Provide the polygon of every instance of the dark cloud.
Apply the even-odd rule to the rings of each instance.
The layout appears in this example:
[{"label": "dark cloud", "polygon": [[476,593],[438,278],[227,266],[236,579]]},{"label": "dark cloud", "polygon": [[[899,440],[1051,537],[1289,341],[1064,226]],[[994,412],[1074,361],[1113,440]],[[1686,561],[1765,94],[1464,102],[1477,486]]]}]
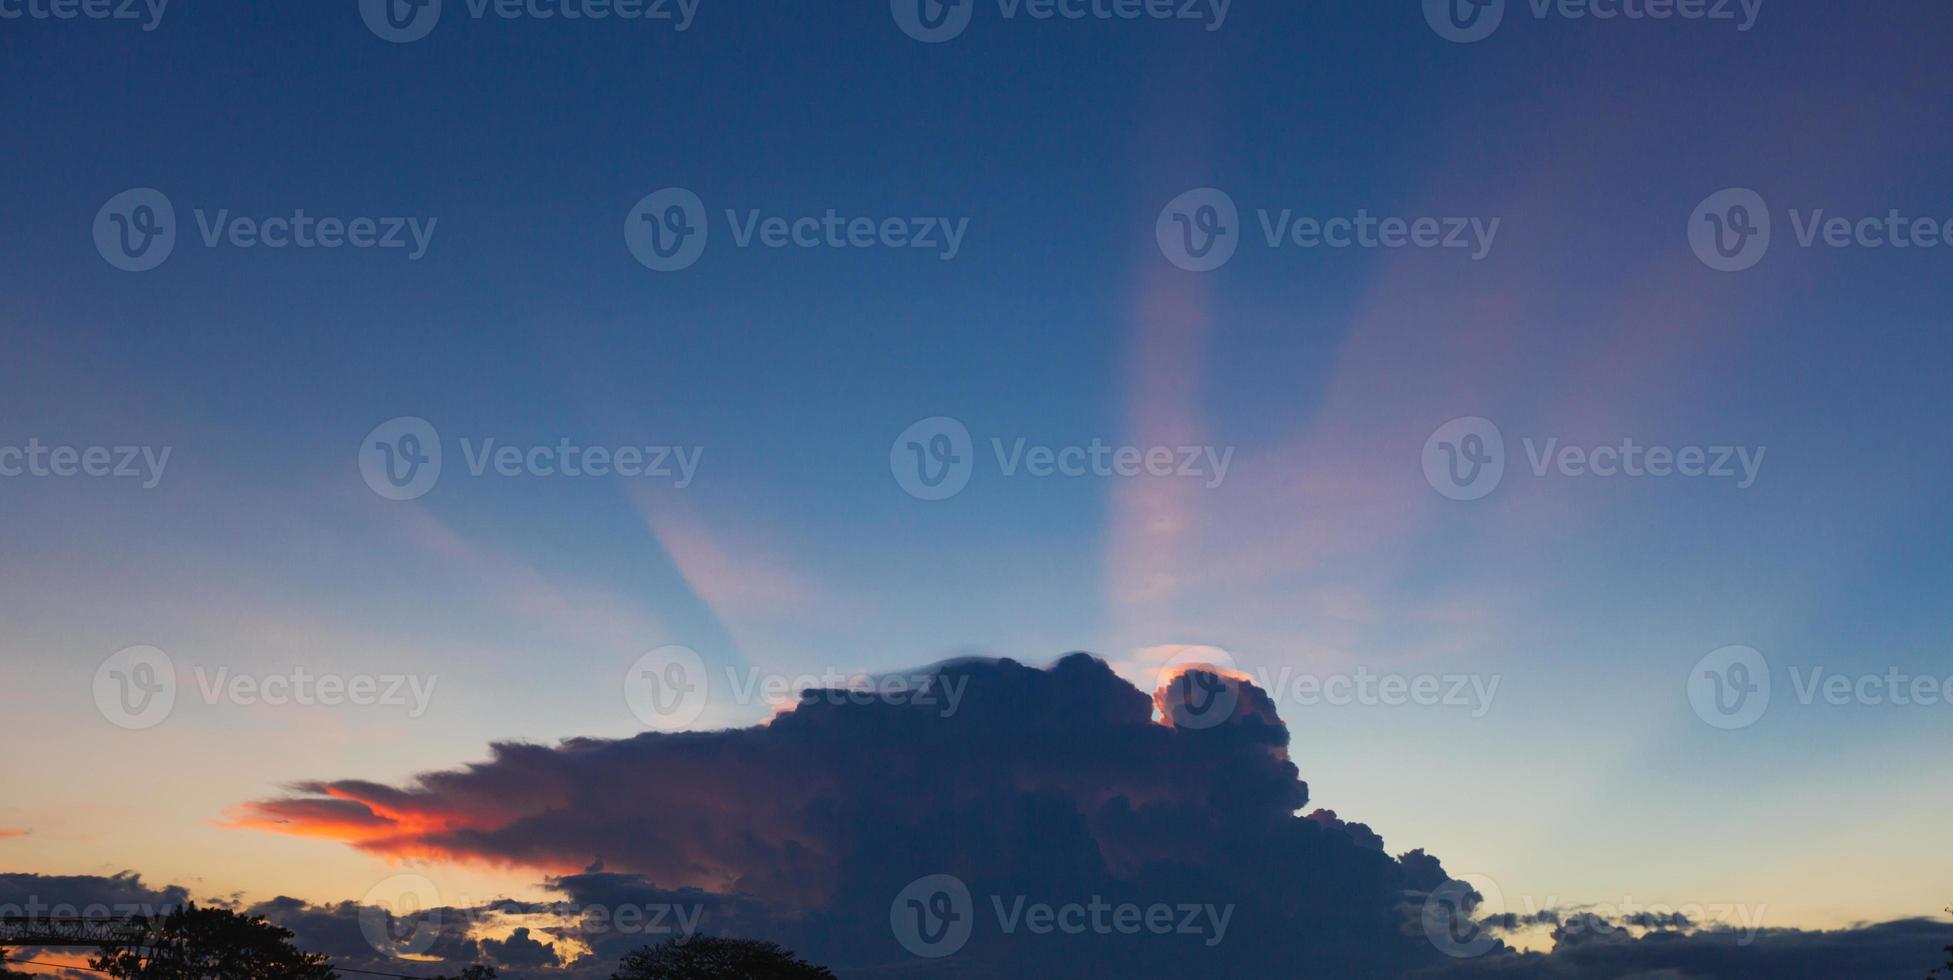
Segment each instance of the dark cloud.
[{"label": "dark cloud", "polygon": [[1922,919],[1909,919],[1835,931],[1764,930],[1754,935],[1735,929],[1710,929],[1688,932],[1664,928],[1636,937],[1621,929],[1592,929],[1564,939],[1549,953],[1492,955],[1419,975],[1439,980],[1564,980],[1595,977],[1658,977],[1673,980],[1743,980],[1765,976],[1774,980],[1918,980],[1947,958],[1943,948],[1953,944],[1953,924]]},{"label": "dark cloud", "polygon": [[523,968],[557,966],[560,962],[554,944],[547,944],[532,938],[528,927],[517,927],[506,941],[482,939],[479,944],[482,951],[495,965],[505,968]]},{"label": "dark cloud", "polygon": [[[890,932],[891,906],[908,884],[929,874],[955,875],[972,893],[979,928],[953,960],[965,972],[1077,974],[1120,968],[1139,973],[1264,974],[1276,964],[1341,975],[1382,975],[1434,960],[1437,954],[1406,922],[1405,895],[1412,881],[1443,880],[1437,860],[1420,855],[1400,864],[1370,829],[1324,814],[1299,818],[1309,794],[1288,754],[1288,734],[1262,690],[1238,683],[1227,722],[1197,729],[1156,722],[1153,693],[1137,690],[1089,655],[1073,655],[1044,670],[1006,661],[959,661],[936,668],[945,684],[966,684],[959,708],[946,718],[940,706],[813,696],[765,726],[713,733],[645,734],[626,740],[573,739],[556,747],[497,744],[489,761],[392,787],[353,780],[305,784],[296,796],[251,805],[238,816],[248,826],[337,837],[375,853],[526,864],[544,870],[579,901],[638,888],[652,904],[689,887],[706,907],[703,928],[777,939],[841,970],[913,969],[918,961]],[[1037,935],[1019,921],[1009,936],[998,919],[1020,903],[1209,906],[1228,917],[1221,942],[1190,934]],[[599,857],[607,872],[581,873]]]},{"label": "dark cloud", "polygon": [[23,873],[0,873],[0,915],[65,916],[150,916],[163,914],[188,902],[191,894],[181,886],[150,887],[137,872],[125,871],[112,876],[78,875],[46,875]]},{"label": "dark cloud", "polygon": [[373,969],[391,969],[410,974],[425,972],[415,968],[403,969],[400,959],[377,947],[368,932],[394,925],[396,934],[410,927],[425,931],[426,940],[420,953],[456,966],[482,961],[481,948],[471,934],[475,924],[492,921],[500,906],[478,908],[437,907],[410,923],[392,918],[392,910],[350,902],[314,905],[289,897],[281,897],[240,908],[245,914],[258,915],[294,932],[295,942],[308,951],[325,953],[338,964]]}]

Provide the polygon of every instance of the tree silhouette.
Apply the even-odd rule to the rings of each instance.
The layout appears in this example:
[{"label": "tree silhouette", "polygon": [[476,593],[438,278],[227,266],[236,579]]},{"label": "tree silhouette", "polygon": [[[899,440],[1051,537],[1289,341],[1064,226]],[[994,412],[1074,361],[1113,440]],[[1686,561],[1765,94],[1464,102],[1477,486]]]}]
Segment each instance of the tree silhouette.
[{"label": "tree silhouette", "polygon": [[257,917],[248,917],[222,908],[198,908],[192,904],[170,912],[160,923],[155,945],[146,959],[139,950],[113,946],[91,960],[91,967],[121,980],[334,980],[335,976],[324,955],[302,952],[291,943],[292,933]]},{"label": "tree silhouette", "polygon": [[479,964],[471,964],[463,969],[457,976],[439,975],[435,976],[430,980],[497,980],[498,976],[497,970],[493,967]]},{"label": "tree silhouette", "polygon": [[494,967],[477,964],[471,964],[463,969],[458,976],[437,975],[430,980],[497,980],[498,974]]},{"label": "tree silhouette", "polygon": [[[1942,977],[1953,978],[1953,945],[1948,945],[1944,950],[1950,959],[1946,965],[1934,970],[1927,975],[1927,980],[1935,980]],[[1949,914],[1953,914],[1953,906],[1946,909]]]},{"label": "tree silhouette", "polygon": [[807,963],[788,950],[769,942],[702,936],[669,939],[656,946],[642,948],[628,955],[611,980],[836,980],[828,969]]}]

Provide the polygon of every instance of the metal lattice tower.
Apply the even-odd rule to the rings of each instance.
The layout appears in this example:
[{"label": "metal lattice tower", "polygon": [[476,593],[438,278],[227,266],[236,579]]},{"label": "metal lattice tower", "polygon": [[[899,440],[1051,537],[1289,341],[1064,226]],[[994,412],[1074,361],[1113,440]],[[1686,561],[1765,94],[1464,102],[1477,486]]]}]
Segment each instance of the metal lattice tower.
[{"label": "metal lattice tower", "polygon": [[96,917],[0,916],[0,952],[9,947],[45,948],[60,947],[92,947],[104,950],[115,949],[133,950],[146,957],[163,944],[157,920],[139,917]]}]

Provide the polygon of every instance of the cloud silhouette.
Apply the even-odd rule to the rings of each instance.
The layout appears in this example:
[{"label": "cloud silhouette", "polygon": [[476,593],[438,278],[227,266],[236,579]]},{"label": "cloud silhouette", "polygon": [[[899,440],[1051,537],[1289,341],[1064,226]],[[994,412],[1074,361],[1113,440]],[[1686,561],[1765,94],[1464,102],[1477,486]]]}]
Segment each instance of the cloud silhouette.
[{"label": "cloud silhouette", "polygon": [[[958,969],[1080,971],[1113,968],[1256,974],[1279,962],[1340,975],[1386,973],[1442,959],[1415,928],[1408,901],[1446,879],[1436,859],[1419,853],[1396,860],[1369,828],[1323,813],[1301,818],[1309,793],[1288,753],[1288,734],[1265,692],[1230,677],[1227,718],[1198,728],[1156,720],[1154,692],[1139,691],[1093,657],[1076,653],[1043,670],[1008,660],[963,660],[934,668],[942,682],[967,685],[958,710],[945,716],[940,706],[811,696],[762,727],[703,733],[646,733],[624,740],[571,739],[555,747],[498,743],[487,762],[420,776],[404,788],[352,780],[300,784],[291,796],[244,805],[234,815],[237,825],[333,838],[381,855],[535,866],[578,902],[661,901],[682,888],[710,898],[703,928],[735,924],[837,965],[870,970],[916,964],[890,929],[891,904],[911,881],[944,873],[968,884],[977,926],[954,959]],[[1094,903],[1231,908],[1224,938],[1175,932],[1036,934],[1022,919],[1003,921],[1013,907]]]},{"label": "cloud silhouette", "polygon": [[1593,977],[1659,977],[1668,980],[1716,980],[1767,977],[1783,980],[1831,980],[1842,976],[1872,980],[1917,980],[1946,958],[1942,948],[1953,945],[1953,924],[1916,918],[1836,930],[1769,929],[1752,936],[1742,929],[1718,928],[1689,932],[1659,928],[1636,938],[1621,930],[1592,929],[1560,937],[1550,953],[1500,954],[1457,963],[1445,969],[1420,975],[1447,980],[1569,980]]},{"label": "cloud silhouette", "polygon": [[497,965],[506,968],[526,968],[554,966],[560,962],[554,944],[542,942],[531,937],[531,930],[527,927],[516,927],[508,940],[482,939],[479,944],[484,954]]},{"label": "cloud silhouette", "polygon": [[181,886],[150,887],[137,872],[125,871],[111,876],[85,875],[47,875],[28,873],[0,873],[0,915],[43,917],[155,916],[181,907],[190,900],[190,892]]}]

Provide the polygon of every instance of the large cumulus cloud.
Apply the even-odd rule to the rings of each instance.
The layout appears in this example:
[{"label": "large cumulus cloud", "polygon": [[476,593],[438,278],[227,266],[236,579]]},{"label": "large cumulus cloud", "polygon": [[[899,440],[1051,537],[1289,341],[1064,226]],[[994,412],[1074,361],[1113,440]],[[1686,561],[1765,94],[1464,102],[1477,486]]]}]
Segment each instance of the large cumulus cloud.
[{"label": "large cumulus cloud", "polygon": [[[1309,793],[1288,753],[1288,735],[1265,693],[1236,680],[1230,721],[1194,729],[1157,721],[1154,694],[1135,689],[1095,658],[1074,654],[1043,670],[1010,661],[965,660],[937,667],[936,682],[963,690],[954,713],[934,704],[812,696],[764,726],[722,732],[642,735],[626,740],[574,739],[553,747],[502,743],[483,764],[424,775],[402,788],[352,780],[300,784],[295,795],[249,804],[236,817],[242,825],[338,838],[369,851],[400,856],[509,863],[540,868],[585,901],[619,889],[695,889],[711,898],[716,914],[857,973],[917,966],[889,929],[890,904],[910,882],[927,875],[950,874],[969,885],[980,924],[967,946],[939,969],[1080,976],[1116,967],[1141,975],[1389,975],[1437,956],[1408,923],[1406,896],[1445,880],[1434,858],[1393,859],[1369,829],[1328,815],[1300,817]],[[1027,904],[1108,903],[1233,906],[1224,942],[1191,935],[1002,935],[992,898],[1011,905],[1021,896]],[[608,872],[582,873],[598,857]]]}]

